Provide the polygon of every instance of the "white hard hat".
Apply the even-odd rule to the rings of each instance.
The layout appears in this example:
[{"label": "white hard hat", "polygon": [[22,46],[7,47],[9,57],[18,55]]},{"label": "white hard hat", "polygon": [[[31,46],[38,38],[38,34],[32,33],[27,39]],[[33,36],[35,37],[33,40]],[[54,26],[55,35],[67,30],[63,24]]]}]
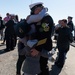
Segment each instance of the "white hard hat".
[{"label": "white hard hat", "polygon": [[36,2],[38,3],[34,3],[30,5],[29,6],[31,10],[33,7],[41,4],[42,5],[44,3],[40,2]]}]

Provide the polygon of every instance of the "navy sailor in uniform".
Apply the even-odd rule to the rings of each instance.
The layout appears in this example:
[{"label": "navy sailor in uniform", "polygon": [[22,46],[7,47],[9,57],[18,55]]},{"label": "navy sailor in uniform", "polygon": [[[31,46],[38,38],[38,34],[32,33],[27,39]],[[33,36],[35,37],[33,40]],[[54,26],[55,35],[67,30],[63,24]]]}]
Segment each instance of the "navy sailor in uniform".
[{"label": "navy sailor in uniform", "polygon": [[[48,51],[52,50],[52,39],[51,38],[53,23],[54,25],[52,17],[47,13],[46,13],[42,19],[43,20],[38,21],[40,22],[34,23],[36,30],[35,36],[33,38],[40,40],[45,39],[45,43],[36,47],[31,50],[32,51],[31,55],[34,56],[38,55],[42,50],[43,49],[44,49]],[[48,58],[42,57],[41,55],[40,61],[41,73],[38,75],[49,75],[47,64]],[[32,14],[37,14],[41,11],[44,6],[43,7],[43,3],[33,3],[35,4],[31,4],[30,7]]]}]

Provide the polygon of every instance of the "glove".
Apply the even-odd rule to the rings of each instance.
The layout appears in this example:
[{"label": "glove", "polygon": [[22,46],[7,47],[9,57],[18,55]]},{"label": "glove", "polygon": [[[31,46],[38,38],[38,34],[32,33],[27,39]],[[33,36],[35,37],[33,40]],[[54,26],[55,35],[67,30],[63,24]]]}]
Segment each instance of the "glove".
[{"label": "glove", "polygon": [[55,53],[54,47],[51,51],[52,54],[56,54]]},{"label": "glove", "polygon": [[37,44],[38,40],[34,39],[36,40],[29,40],[27,41],[27,45],[31,48],[35,45]]}]

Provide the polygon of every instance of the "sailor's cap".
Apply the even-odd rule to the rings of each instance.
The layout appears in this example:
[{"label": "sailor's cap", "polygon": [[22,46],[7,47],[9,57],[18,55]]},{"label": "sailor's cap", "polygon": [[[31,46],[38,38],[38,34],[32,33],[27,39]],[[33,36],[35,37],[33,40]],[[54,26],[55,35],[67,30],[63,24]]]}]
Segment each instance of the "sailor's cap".
[{"label": "sailor's cap", "polygon": [[42,5],[44,3],[40,2],[36,2],[38,3],[34,3],[30,5],[29,4],[30,9],[31,9],[36,6],[38,5]]},{"label": "sailor's cap", "polygon": [[73,19],[73,17],[69,16],[68,17],[68,18]]}]

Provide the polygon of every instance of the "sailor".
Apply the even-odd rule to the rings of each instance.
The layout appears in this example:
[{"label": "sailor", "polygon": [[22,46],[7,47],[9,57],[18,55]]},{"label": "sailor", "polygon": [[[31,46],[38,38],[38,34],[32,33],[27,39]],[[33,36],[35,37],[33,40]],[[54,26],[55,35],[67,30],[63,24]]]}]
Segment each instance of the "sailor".
[{"label": "sailor", "polygon": [[[48,50],[46,51],[50,51],[52,48],[52,42],[51,38],[53,23],[54,25],[52,17],[48,14],[46,13],[42,19],[43,20],[38,21],[40,22],[34,23],[36,28],[35,38],[39,40],[44,39],[46,39],[46,42],[43,44],[32,49],[31,51],[32,51],[31,55],[34,56],[38,55],[42,50],[43,49]],[[49,75],[47,65],[48,58],[42,57],[41,55],[40,62],[40,66],[42,71],[41,72],[39,75]],[[41,11],[44,6],[43,7],[43,3],[39,2],[40,3],[35,3],[30,5],[31,13],[33,14],[37,14]]]},{"label": "sailor", "polygon": [[74,18],[70,16],[68,16],[68,23],[66,24],[70,27],[71,33],[74,29],[74,25],[72,19]]}]

